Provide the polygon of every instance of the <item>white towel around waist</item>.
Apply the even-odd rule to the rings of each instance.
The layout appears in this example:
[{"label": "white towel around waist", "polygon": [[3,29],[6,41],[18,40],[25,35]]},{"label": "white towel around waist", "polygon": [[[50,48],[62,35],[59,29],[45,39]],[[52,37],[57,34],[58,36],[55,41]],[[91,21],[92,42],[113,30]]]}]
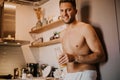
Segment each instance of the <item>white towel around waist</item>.
[{"label": "white towel around waist", "polygon": [[94,70],[86,70],[84,71],[72,73],[67,73],[64,79],[65,80],[96,80],[97,76],[97,72]]}]

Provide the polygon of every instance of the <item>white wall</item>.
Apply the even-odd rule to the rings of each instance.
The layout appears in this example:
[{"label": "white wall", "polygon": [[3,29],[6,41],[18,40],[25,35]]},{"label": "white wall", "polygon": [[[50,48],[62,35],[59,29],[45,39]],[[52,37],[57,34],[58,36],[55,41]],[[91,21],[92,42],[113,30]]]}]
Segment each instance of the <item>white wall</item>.
[{"label": "white wall", "polygon": [[119,80],[120,78],[119,73],[120,75],[120,71],[119,66],[120,68],[119,59],[120,61],[119,46],[118,36],[117,27],[116,18],[115,7],[114,0],[98,0],[100,1],[96,0],[98,1],[94,0],[91,0],[91,9],[92,7],[91,14],[91,21],[94,26],[98,26],[102,31],[104,40],[106,45],[108,57],[108,59],[107,63],[106,63],[99,68],[101,68],[102,80]]},{"label": "white wall", "polygon": [[[16,39],[19,40],[24,40],[33,41],[33,40],[30,34],[29,33],[29,32],[33,26],[34,27],[36,25],[37,19],[32,6],[20,5],[18,4],[16,8]],[[29,47],[29,43],[28,45],[22,46],[23,53],[26,63],[35,63],[36,62],[35,58],[33,54],[33,52],[38,53],[38,49],[37,51],[36,49],[31,51]]]},{"label": "white wall", "polygon": [[34,12],[33,7],[31,6],[20,5],[18,4],[16,8],[16,39],[20,40],[20,39],[24,40],[22,39],[27,40],[32,40],[32,38],[30,36],[29,32],[32,27],[34,27],[37,21],[36,16]]},{"label": "white wall", "polygon": [[[118,33],[119,33],[119,42],[120,42],[120,5],[119,5],[120,4],[120,0],[115,0],[116,1],[116,14],[117,14],[117,20],[118,20]],[[119,43],[120,44],[120,43]]]},{"label": "white wall", "polygon": [[[105,80],[120,80],[120,75],[119,77],[120,72],[120,68],[119,70],[120,65],[119,62],[120,58],[119,45],[117,25],[116,16],[115,9],[115,5],[114,1],[116,0],[108,0],[110,1],[106,0],[82,0],[81,4],[82,6],[86,2],[88,2],[90,11],[89,15],[90,14],[89,18],[90,22],[92,25],[100,30],[101,30],[104,42],[105,42],[106,49],[107,53],[106,53],[108,57],[108,61],[104,64],[100,66],[101,76],[103,77],[100,79]],[[98,34],[100,34],[99,32]],[[79,3],[78,4],[79,6]]]}]

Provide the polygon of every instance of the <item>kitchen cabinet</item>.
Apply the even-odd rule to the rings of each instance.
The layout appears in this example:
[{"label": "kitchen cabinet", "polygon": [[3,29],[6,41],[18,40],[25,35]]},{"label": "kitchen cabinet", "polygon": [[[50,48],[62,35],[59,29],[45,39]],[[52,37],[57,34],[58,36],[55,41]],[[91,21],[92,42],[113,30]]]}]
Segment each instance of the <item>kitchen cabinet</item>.
[{"label": "kitchen cabinet", "polygon": [[[35,27],[31,29],[32,30],[28,33],[33,34],[37,34],[47,31],[51,29],[56,28],[63,24],[64,23],[60,20],[53,22],[44,26],[38,28],[36,27],[35,29]],[[60,39],[58,38],[59,39],[54,39],[47,42],[39,42],[35,44],[31,44],[30,48],[31,47],[41,47],[50,45],[58,43],[60,43]]]}]

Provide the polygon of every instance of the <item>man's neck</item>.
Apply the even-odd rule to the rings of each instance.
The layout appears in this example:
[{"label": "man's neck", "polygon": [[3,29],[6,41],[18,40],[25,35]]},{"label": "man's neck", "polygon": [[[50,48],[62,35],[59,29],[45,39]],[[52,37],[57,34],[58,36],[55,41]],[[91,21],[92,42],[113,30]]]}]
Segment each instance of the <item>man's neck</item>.
[{"label": "man's neck", "polygon": [[74,20],[72,23],[66,24],[67,28],[71,28],[75,27],[76,23],[77,25],[77,20]]}]

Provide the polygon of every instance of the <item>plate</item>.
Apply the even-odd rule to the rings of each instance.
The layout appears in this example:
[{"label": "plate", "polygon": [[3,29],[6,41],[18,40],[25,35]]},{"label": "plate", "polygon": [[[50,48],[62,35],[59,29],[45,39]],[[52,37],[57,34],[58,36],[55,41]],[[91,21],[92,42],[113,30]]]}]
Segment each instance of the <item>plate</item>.
[{"label": "plate", "polygon": [[42,72],[43,72],[43,77],[47,77],[50,73],[52,69],[52,67],[51,66],[47,66]]}]

